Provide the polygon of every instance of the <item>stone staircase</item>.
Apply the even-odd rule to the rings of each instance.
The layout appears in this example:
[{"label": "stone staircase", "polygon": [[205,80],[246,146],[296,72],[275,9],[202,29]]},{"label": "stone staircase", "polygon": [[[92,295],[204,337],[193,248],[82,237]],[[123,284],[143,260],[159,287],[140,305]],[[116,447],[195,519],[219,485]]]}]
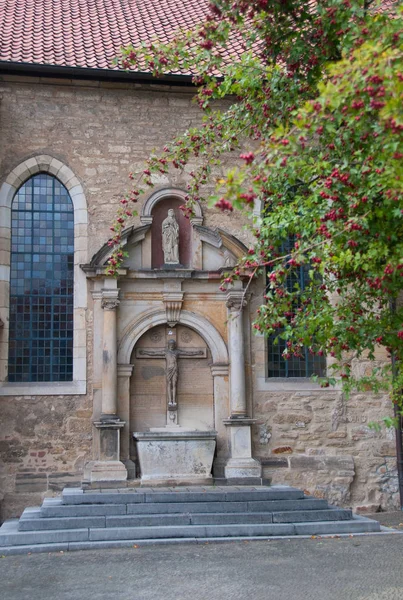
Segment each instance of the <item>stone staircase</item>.
[{"label": "stone staircase", "polygon": [[60,498],[46,498],[40,508],[26,508],[20,519],[5,522],[0,529],[0,555],[34,552],[64,551],[84,549],[123,547],[149,543],[199,542],[242,539],[259,539],[277,536],[327,535],[350,534],[381,531],[378,522],[362,517],[353,516],[351,510],[332,507],[324,500],[307,496],[299,489],[276,485],[272,486],[227,486],[209,487],[131,488],[108,490],[84,490],[80,488],[66,488]]}]

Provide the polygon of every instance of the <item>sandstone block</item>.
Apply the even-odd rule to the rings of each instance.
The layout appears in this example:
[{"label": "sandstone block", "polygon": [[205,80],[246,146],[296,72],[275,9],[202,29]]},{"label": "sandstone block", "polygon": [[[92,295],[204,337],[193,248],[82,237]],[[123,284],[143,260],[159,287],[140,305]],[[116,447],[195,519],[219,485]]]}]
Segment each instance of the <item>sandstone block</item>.
[{"label": "sandstone block", "polygon": [[15,486],[16,492],[24,493],[29,492],[46,492],[48,485],[47,478],[47,474],[29,473],[18,473],[16,477],[16,484]]}]

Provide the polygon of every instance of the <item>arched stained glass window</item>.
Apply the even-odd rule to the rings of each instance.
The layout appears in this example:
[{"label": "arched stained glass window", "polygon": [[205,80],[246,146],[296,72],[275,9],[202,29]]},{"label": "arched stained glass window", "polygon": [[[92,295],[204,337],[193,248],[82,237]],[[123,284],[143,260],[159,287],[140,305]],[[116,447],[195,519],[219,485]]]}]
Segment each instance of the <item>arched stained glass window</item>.
[{"label": "arched stained glass window", "polygon": [[12,209],[10,300],[10,324],[8,378],[10,382],[53,382],[73,381],[73,279],[74,257],[74,220],[73,205],[67,189],[53,176],[42,173],[32,177],[23,184],[14,197]]}]

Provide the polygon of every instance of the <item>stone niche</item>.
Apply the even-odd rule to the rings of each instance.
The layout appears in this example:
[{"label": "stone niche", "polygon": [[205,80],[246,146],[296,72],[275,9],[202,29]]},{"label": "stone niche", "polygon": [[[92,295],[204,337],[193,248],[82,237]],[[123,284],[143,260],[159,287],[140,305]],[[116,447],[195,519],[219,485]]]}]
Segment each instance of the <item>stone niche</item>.
[{"label": "stone niche", "polygon": [[151,234],[152,240],[151,267],[157,269],[163,267],[164,263],[164,257],[161,242],[161,236],[162,224],[168,213],[168,210],[172,209],[179,226],[179,256],[180,266],[188,268],[191,264],[192,258],[191,254],[192,242],[192,227],[189,219],[185,218],[184,214],[179,207],[184,204],[182,199],[167,197],[163,202],[159,202],[153,209],[151,213],[152,217]]},{"label": "stone niche", "polygon": [[189,327],[179,325],[174,328],[165,325],[161,325],[150,330],[139,339],[132,352],[131,362],[134,366],[130,387],[130,431],[143,432],[156,427],[165,427],[167,420],[167,408],[165,362],[165,358],[148,357],[140,358],[137,350],[147,348],[154,349],[165,348],[170,339],[174,339],[179,350],[204,349],[206,354],[206,358],[188,356],[178,359],[178,385],[177,392],[178,414],[178,423],[184,430],[214,430],[214,403],[213,380],[210,367],[212,362],[210,351],[202,337]]}]

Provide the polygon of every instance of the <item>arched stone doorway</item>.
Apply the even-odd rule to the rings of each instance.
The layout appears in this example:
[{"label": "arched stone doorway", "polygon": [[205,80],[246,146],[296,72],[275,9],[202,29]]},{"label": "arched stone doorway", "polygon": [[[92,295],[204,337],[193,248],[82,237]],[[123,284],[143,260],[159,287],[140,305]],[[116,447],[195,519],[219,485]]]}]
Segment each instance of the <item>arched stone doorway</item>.
[{"label": "arched stone doorway", "polygon": [[118,352],[118,403],[119,413],[126,423],[121,435],[121,459],[125,462],[133,460],[136,454],[131,435],[134,431],[143,431],[155,427],[166,425],[166,404],[165,359],[161,357],[146,359],[139,358],[135,355],[140,348],[165,348],[168,338],[175,337],[179,349],[205,348],[205,357],[196,359],[192,358],[179,359],[178,398],[178,410],[179,424],[185,428],[202,430],[213,429],[217,431],[217,455],[222,461],[229,455],[228,436],[224,421],[228,416],[230,410],[229,399],[228,354],[227,348],[220,334],[210,322],[202,316],[185,310],[180,313],[179,321],[175,328],[170,328],[167,323],[165,311],[145,312],[127,327],[122,336]]}]

